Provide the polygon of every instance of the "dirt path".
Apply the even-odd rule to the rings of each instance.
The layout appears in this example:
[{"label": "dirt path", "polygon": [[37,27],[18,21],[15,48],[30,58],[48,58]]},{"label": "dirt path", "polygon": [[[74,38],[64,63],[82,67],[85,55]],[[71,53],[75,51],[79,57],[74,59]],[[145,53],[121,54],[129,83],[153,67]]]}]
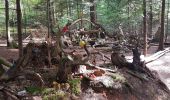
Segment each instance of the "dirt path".
[{"label": "dirt path", "polygon": [[167,85],[170,90],[170,59],[169,61],[170,57],[170,52],[168,53],[156,60],[152,62],[147,64],[148,68],[157,72],[162,81]]},{"label": "dirt path", "polygon": [[0,48],[0,57],[3,57],[8,60],[12,59],[16,60],[18,57],[18,49],[7,49],[7,48],[3,46],[1,47]]}]

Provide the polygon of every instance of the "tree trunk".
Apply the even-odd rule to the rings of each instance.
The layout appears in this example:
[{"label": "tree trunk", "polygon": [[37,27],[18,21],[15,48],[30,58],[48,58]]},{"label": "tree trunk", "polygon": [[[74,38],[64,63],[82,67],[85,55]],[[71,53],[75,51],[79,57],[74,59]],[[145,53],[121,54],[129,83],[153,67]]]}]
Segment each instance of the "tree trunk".
[{"label": "tree trunk", "polygon": [[51,23],[50,21],[51,25],[51,31],[53,32],[54,27],[56,23],[55,16],[55,7],[54,2],[56,1],[52,0],[50,3],[50,15]]},{"label": "tree trunk", "polygon": [[17,19],[17,24],[18,38],[19,52],[19,57],[22,57],[23,55],[22,41],[22,22],[21,21],[22,17],[20,4],[20,0],[16,0],[16,5]]},{"label": "tree trunk", "polygon": [[77,15],[78,20],[80,18],[79,13],[79,2],[78,1],[80,0],[76,0],[76,3]]},{"label": "tree trunk", "polygon": [[168,25],[169,27],[169,14],[168,16],[169,12],[169,8],[170,4],[169,5],[169,0],[168,1],[167,14],[167,20],[166,31],[165,38],[165,42],[167,42],[168,34],[169,30],[168,32],[169,28]]},{"label": "tree trunk", "polygon": [[49,46],[51,43],[51,35],[50,35],[52,31],[52,24],[51,20],[52,22],[51,15],[51,11],[49,10],[51,10],[50,6],[51,8],[50,0],[47,0],[47,18],[48,32],[47,41],[48,47],[47,45],[48,55],[49,67],[51,67],[51,57],[50,52],[51,54]]},{"label": "tree trunk", "polygon": [[[90,0],[90,3],[93,4],[90,8],[90,21],[94,23],[96,22],[96,7],[94,1],[95,0]],[[92,27],[92,26],[91,25],[91,27]]]},{"label": "tree trunk", "polygon": [[73,16],[72,15],[71,3],[73,3],[69,0],[68,0],[68,4],[69,8],[68,6],[69,11],[68,9],[69,13],[69,17]]},{"label": "tree trunk", "polygon": [[152,10],[152,0],[150,0],[149,3],[150,3],[149,6],[150,9],[149,14],[149,18],[148,29],[149,37],[152,38],[153,37],[152,30],[152,21],[153,17]]},{"label": "tree trunk", "polygon": [[146,25],[146,0],[143,0],[143,17],[144,15],[143,20],[143,27],[144,41],[144,49],[143,53],[146,57],[147,51],[147,38]]},{"label": "tree trunk", "polygon": [[165,36],[164,31],[164,22],[165,8],[165,0],[162,0],[162,7],[161,11],[162,9],[161,14],[161,31],[159,44],[158,51],[161,50],[165,49],[164,48],[164,34]]},{"label": "tree trunk", "polygon": [[10,41],[11,43],[10,39],[11,41],[10,37],[10,33],[8,25],[9,27],[9,4],[8,0],[5,0],[5,12],[6,20],[5,18],[6,22],[5,20],[6,24],[6,35],[7,43],[7,47],[10,47]]},{"label": "tree trunk", "polygon": [[[128,26],[131,26],[130,25],[130,7],[129,0],[128,1],[128,9],[127,7],[128,11]],[[128,27],[128,33],[131,33],[131,31],[130,27]]]}]

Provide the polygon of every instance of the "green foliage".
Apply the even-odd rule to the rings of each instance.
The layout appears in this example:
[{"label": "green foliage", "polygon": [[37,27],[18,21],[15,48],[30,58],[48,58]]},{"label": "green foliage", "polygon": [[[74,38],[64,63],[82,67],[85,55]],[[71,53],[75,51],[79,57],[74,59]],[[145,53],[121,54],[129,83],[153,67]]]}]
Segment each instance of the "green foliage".
[{"label": "green foliage", "polygon": [[43,89],[43,91],[41,92],[42,98],[42,100],[66,100],[70,97],[68,97],[69,95],[65,92],[58,90],[53,89],[55,88],[47,88]]},{"label": "green foliage", "polygon": [[42,96],[42,100],[66,100],[70,97],[68,97],[69,95],[65,92],[58,90],[53,89],[55,88],[44,88],[29,86],[31,87],[27,87],[25,88],[28,93],[35,95],[41,95]]},{"label": "green foliage", "polygon": [[[122,23],[123,30],[127,30],[130,27],[134,27],[138,29],[140,28],[143,20],[142,15],[143,17],[143,10],[142,8],[143,0],[93,0],[95,1],[94,5],[96,5],[97,21],[98,23],[102,24],[107,31],[112,32],[116,30],[118,30],[118,26]],[[79,18],[83,18],[90,19],[90,8],[93,4],[90,3],[89,0],[51,0],[49,1],[54,2],[54,5],[55,11],[54,11],[56,22],[55,26],[63,27],[68,21],[73,21],[77,19],[79,16]],[[47,20],[47,0],[21,0],[22,14],[23,12],[22,20],[23,24],[27,26],[31,26],[35,24],[36,23],[40,23],[46,26],[47,26],[48,21]],[[161,4],[161,0],[151,0],[153,1],[152,5],[153,9],[153,22],[159,20],[160,10]],[[9,9],[10,15],[10,25],[13,26],[13,24],[16,28],[16,21],[17,23],[15,10]],[[0,27],[4,25],[5,23],[5,14],[4,9],[0,9]],[[14,9],[16,5],[16,0],[9,0],[9,6]],[[4,1],[0,0],[0,8],[4,8]],[[147,12],[149,12],[149,1],[147,1]]]},{"label": "green foliage", "polygon": [[29,87],[27,87],[25,88],[28,93],[36,95],[34,94],[41,94],[43,90],[43,88],[31,86]]},{"label": "green foliage", "polygon": [[69,80],[69,83],[71,87],[71,92],[77,95],[81,93],[81,79],[77,78]]},{"label": "green foliage", "polygon": [[124,76],[118,73],[115,73],[111,75],[111,76],[115,82],[124,83],[126,82],[126,80]]}]

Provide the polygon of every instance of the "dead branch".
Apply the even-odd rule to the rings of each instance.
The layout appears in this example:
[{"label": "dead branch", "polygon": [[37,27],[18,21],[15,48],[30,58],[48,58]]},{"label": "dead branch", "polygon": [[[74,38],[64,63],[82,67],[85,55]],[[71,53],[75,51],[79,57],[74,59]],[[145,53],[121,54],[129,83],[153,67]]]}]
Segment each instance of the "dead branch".
[{"label": "dead branch", "polygon": [[9,97],[13,100],[20,100],[16,93],[12,90],[5,87],[2,87],[0,90],[1,92],[2,90],[5,94],[8,99]]},{"label": "dead branch", "polygon": [[165,50],[161,51],[160,51],[149,57],[145,59],[145,63],[147,64],[158,59],[167,53],[170,52],[170,48],[166,48]]},{"label": "dead branch", "polygon": [[106,71],[108,71],[114,73],[118,71],[116,70],[115,70],[104,68],[94,65],[89,62],[85,63],[80,63],[77,65],[83,65],[91,67],[96,69],[100,69]]},{"label": "dead branch", "polygon": [[26,78],[32,80],[33,79],[39,82],[41,84],[38,86],[43,87],[45,86],[45,83],[41,75],[40,74],[33,71],[27,70],[26,69],[23,73],[24,76],[26,76]]},{"label": "dead branch", "polygon": [[12,65],[13,64],[7,61],[7,60],[2,57],[0,57],[0,64],[2,64],[8,67],[11,67]]}]

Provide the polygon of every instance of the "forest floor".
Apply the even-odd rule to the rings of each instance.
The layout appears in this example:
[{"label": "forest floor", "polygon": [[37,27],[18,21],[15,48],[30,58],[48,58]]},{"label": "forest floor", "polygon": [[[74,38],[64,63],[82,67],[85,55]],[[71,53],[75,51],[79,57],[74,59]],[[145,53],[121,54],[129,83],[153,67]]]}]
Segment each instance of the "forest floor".
[{"label": "forest floor", "polygon": [[170,56],[170,52],[168,53],[167,53],[163,56],[156,60],[152,62],[147,64],[147,65],[149,69],[157,72],[161,79],[168,87],[170,90],[170,59],[169,61]]},{"label": "forest floor", "polygon": [[[122,91],[121,90],[118,91],[113,89],[113,90],[108,89],[104,88],[99,88],[95,87],[95,88],[92,87],[85,90],[84,90],[86,94],[82,94],[82,98],[87,98],[81,100],[92,100],[92,98],[105,98],[106,94],[108,100],[124,100],[128,95],[129,99],[125,99],[128,100],[132,100],[131,99],[139,96],[140,95],[141,95],[140,98],[142,100],[141,98],[145,97],[145,93],[141,92],[143,91],[147,88],[149,88],[149,90],[147,91],[155,91],[157,90],[152,90],[152,88],[156,88],[158,87],[158,91],[160,91],[162,90],[160,86],[154,85],[154,81],[145,82],[143,83],[140,78],[131,77],[133,76],[133,73],[130,72],[130,74],[127,74],[127,72],[129,73],[129,70],[125,69],[121,70],[118,71],[123,74],[128,81],[130,85],[130,88],[132,88],[132,94],[129,94],[130,89],[129,91],[126,86]],[[170,64],[170,61],[168,61],[168,57],[170,56],[170,53],[167,53],[167,54],[162,57],[161,57],[155,61],[152,62],[148,64],[147,65],[149,69],[154,70],[157,72],[163,82],[170,88],[170,80],[169,82],[170,69],[168,68]],[[18,56],[18,49],[9,49],[5,47],[5,43],[7,43],[3,40],[0,40],[0,56],[3,57],[9,61],[13,60],[17,60]],[[108,49],[107,47],[99,47],[95,49],[90,47],[88,47],[89,51],[93,52],[98,51],[100,51],[106,55],[108,57],[112,56],[111,55],[111,52],[103,52],[104,51]],[[158,46],[151,46],[148,51],[148,55],[146,56],[149,56],[153,54],[157,51]],[[72,47],[74,48],[66,49],[65,49],[66,51],[75,50],[80,53],[83,53],[84,51],[85,50],[78,48],[80,47]],[[104,62],[100,60],[102,59],[101,58],[99,54],[98,56],[94,56],[94,57],[96,60],[96,64],[100,64]],[[155,96],[148,96],[147,94],[146,100],[151,100],[150,97],[155,98]],[[127,56],[132,56],[132,53],[128,53],[124,55]],[[153,85],[150,87],[148,87],[147,83],[148,84],[153,84]],[[95,93],[92,95],[88,93],[94,92],[95,89]],[[139,84],[134,84],[134,82],[139,82]],[[153,92],[148,95],[151,95],[155,93]],[[141,89],[141,91],[135,91],[139,89]],[[123,92],[122,92],[124,89],[126,90]],[[117,98],[118,99],[113,99],[113,98]],[[100,100],[104,100],[106,99],[102,99]],[[128,92],[126,93],[124,93],[124,92]],[[125,94],[121,95],[123,93]],[[164,67],[159,67],[162,66]],[[141,84],[140,82],[141,80]],[[145,81],[145,78],[144,79]],[[105,92],[102,92],[103,91]],[[116,91],[118,92],[115,92]],[[116,95],[113,95],[114,94]],[[87,99],[88,98],[90,99]],[[123,99],[120,99],[121,98]]]}]

